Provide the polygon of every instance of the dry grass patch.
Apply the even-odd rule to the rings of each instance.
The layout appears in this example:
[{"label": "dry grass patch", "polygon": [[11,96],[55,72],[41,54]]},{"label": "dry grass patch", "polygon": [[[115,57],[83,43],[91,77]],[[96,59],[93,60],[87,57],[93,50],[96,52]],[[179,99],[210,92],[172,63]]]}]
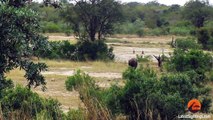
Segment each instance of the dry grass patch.
[{"label": "dry grass patch", "polygon": [[95,61],[80,62],[64,60],[54,60],[42,59],[38,61],[41,62],[46,63],[49,67],[51,69],[69,69],[76,70],[78,69],[89,72],[114,72],[119,73],[120,71],[120,73],[124,71],[128,66],[126,63],[115,62],[111,61],[112,62]]}]

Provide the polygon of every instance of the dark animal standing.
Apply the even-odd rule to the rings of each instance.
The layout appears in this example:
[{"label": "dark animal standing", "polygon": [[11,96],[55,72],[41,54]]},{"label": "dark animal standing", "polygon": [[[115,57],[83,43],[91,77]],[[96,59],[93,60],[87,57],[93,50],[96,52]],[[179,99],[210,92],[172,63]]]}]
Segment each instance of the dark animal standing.
[{"label": "dark animal standing", "polygon": [[135,58],[131,58],[128,62],[128,64],[131,68],[132,67],[136,69],[138,65],[138,63],[136,59]]},{"label": "dark animal standing", "polygon": [[158,62],[158,67],[160,67],[161,69],[162,63],[163,59],[162,61],[162,56],[158,55],[160,56],[157,56],[153,55],[156,59]]}]

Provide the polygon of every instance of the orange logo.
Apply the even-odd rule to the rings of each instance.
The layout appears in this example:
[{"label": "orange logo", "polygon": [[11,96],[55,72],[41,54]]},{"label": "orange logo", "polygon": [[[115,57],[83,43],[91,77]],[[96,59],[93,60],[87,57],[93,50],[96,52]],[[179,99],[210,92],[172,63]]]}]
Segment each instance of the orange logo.
[{"label": "orange logo", "polygon": [[195,113],[201,110],[201,102],[200,104],[199,100],[195,99],[193,99],[189,101],[187,106],[189,111],[193,113]]}]

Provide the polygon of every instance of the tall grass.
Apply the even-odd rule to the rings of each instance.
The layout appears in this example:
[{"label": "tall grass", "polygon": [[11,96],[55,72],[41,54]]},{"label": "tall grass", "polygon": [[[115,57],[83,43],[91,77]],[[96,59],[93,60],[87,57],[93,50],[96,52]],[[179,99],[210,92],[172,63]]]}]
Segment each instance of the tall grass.
[{"label": "tall grass", "polygon": [[87,114],[86,115],[88,116],[85,116],[87,120],[111,120],[112,118],[111,112],[110,111],[106,106],[103,101],[102,101],[100,92],[98,91],[99,89],[95,84],[93,79],[89,76],[87,74],[80,72],[82,71],[77,71],[77,73],[73,76],[69,77],[65,84],[66,84],[66,88],[69,90],[73,90],[74,89],[78,91],[80,95],[80,99],[81,99],[85,106],[86,110],[85,110]]}]

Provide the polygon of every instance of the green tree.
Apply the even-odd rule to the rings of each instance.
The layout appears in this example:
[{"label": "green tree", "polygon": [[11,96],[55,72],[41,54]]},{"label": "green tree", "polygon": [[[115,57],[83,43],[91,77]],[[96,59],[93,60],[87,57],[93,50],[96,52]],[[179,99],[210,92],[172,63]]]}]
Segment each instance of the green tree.
[{"label": "green tree", "polygon": [[184,9],[182,13],[183,15],[183,17],[192,22],[193,25],[199,28],[204,26],[204,22],[207,20],[210,15],[210,9],[211,9],[208,2],[207,2],[203,0],[202,1],[198,0],[192,0],[188,2],[184,5]]},{"label": "green tree", "polygon": [[35,87],[39,85],[43,85],[42,89],[46,83],[44,77],[39,73],[43,70],[46,70],[47,66],[43,63],[35,63],[30,60],[29,57],[34,55],[35,51],[42,48],[45,48],[47,42],[46,38],[40,35],[39,32],[39,21],[38,17],[36,13],[30,9],[24,6],[26,1],[25,0],[21,1],[15,0],[15,4],[10,4],[11,0],[8,2],[1,1],[0,6],[0,53],[1,51],[0,58],[0,81],[4,80],[5,73],[15,68],[21,67],[20,68],[20,69],[24,69],[26,72],[25,77],[26,77],[28,81],[28,85],[29,89],[33,84]]},{"label": "green tree", "polygon": [[80,1],[76,1],[75,5],[71,5],[64,11],[62,15],[65,19],[65,20],[71,24],[72,28],[77,36],[80,37],[85,37],[92,41],[96,39],[96,35],[97,33],[98,37],[99,40],[108,34],[111,34],[113,30],[113,23],[117,22],[120,20],[121,14],[121,7],[119,3],[114,0],[78,0]]}]

